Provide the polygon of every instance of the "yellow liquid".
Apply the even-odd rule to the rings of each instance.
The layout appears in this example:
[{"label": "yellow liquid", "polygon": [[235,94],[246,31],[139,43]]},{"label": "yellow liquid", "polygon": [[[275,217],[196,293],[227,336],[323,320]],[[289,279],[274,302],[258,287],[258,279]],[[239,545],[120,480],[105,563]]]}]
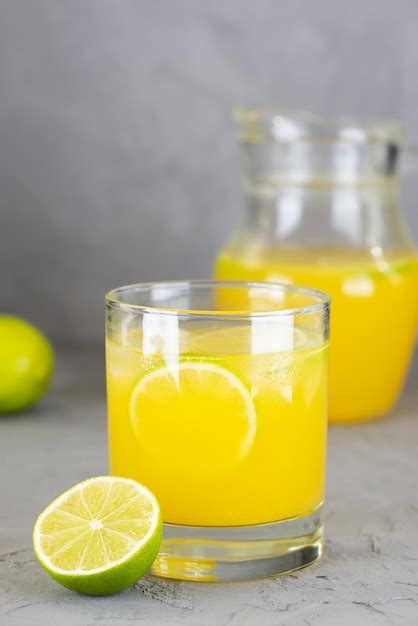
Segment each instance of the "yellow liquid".
[{"label": "yellow liquid", "polygon": [[[156,354],[145,356],[142,350],[142,339],[123,345],[107,340],[107,379],[110,465],[112,474],[135,478],[150,488],[159,499],[165,522],[190,525],[232,526],[272,522],[308,514],[322,504],[324,492],[326,441],[327,345],[315,339],[305,341],[293,350],[251,354],[251,328],[240,326],[187,331],[187,341],[182,338],[185,355]],[[172,387],[170,397],[166,397],[164,389],[151,391],[149,401],[133,418],[131,397],[139,382],[158,368],[166,367],[175,374],[178,364],[192,361],[229,371],[245,388],[255,411],[251,425],[232,416],[228,389],[218,388],[216,384],[197,393],[178,382],[182,403],[173,402]]]},{"label": "yellow liquid", "polygon": [[315,251],[293,249],[285,252],[271,251],[246,255],[221,253],[215,267],[215,277],[219,279],[249,280],[281,282],[312,287],[325,291],[332,296],[331,317],[331,341],[329,395],[329,413],[331,422],[358,421],[378,416],[386,412],[393,406],[401,389],[414,345],[418,312],[418,260],[416,256],[375,260],[370,256],[336,250],[319,249]]}]

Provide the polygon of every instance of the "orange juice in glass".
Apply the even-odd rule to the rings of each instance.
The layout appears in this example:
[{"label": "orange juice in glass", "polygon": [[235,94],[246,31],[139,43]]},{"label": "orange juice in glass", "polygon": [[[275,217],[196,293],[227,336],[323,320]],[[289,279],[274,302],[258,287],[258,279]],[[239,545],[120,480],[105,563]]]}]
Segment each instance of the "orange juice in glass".
[{"label": "orange juice in glass", "polygon": [[326,121],[305,113],[289,113],[266,109],[240,111],[237,117],[244,162],[246,205],[241,225],[218,256],[214,268],[214,277],[221,280],[252,280],[304,285],[325,291],[332,296],[333,316],[331,332],[329,412],[331,422],[353,422],[381,416],[393,406],[401,390],[415,343],[418,314],[418,257],[405,229],[399,209],[397,168],[402,142],[402,130],[396,122],[351,120]]},{"label": "orange juice in glass", "polygon": [[165,524],[163,545],[152,571],[157,575],[194,580],[234,580],[281,573],[309,564],[321,555],[323,538],[322,515],[325,467],[329,301],[326,295],[316,291],[278,285],[206,281],[136,285],[115,290],[107,295],[107,342],[106,347],[110,464],[112,473],[137,479],[151,489],[160,501]]}]

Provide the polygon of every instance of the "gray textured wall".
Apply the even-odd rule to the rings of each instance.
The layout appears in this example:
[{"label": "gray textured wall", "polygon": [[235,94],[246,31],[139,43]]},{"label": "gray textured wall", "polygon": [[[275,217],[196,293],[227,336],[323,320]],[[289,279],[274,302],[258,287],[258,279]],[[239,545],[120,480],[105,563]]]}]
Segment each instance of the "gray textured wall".
[{"label": "gray textured wall", "polygon": [[[213,256],[236,217],[240,201],[237,151],[230,122],[230,108],[236,103],[276,103],[333,114],[344,113],[400,116],[408,126],[412,140],[418,141],[418,1],[343,0],[228,0],[0,0],[0,308],[29,316],[59,341],[93,342],[102,340],[102,298],[105,290],[118,284],[147,279],[207,276]],[[416,206],[409,202],[410,221],[418,234]]]}]

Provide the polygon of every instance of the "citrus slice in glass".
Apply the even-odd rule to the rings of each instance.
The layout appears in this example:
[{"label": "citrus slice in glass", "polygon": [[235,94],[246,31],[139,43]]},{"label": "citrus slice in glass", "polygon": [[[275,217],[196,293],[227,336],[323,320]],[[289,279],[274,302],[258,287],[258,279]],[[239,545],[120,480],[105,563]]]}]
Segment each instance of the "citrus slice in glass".
[{"label": "citrus slice in glass", "polygon": [[133,584],[148,571],[158,552],[162,533],[162,522],[159,505],[155,497],[147,488],[133,480],[119,477],[101,476],[92,478],[75,485],[50,503],[36,520],[33,531],[33,542],[35,553],[41,564],[51,577],[70,589],[89,595],[106,595],[117,592]]},{"label": "citrus slice in glass", "polygon": [[158,459],[164,459],[164,466],[179,472],[197,472],[204,474],[223,471],[235,465],[250,451],[256,434],[257,422],[256,412],[250,391],[234,373],[222,365],[198,356],[156,369],[140,379],[134,388],[130,401],[130,417],[140,453],[156,458],[156,472],[158,472]]}]

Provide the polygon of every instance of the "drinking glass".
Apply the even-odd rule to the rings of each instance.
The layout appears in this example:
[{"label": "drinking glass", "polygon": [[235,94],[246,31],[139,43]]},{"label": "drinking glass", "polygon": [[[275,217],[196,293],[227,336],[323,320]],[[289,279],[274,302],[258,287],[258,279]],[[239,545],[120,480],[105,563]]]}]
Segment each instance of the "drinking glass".
[{"label": "drinking glass", "polygon": [[159,576],[206,581],[241,580],[288,572],[312,563],[321,555],[323,544],[322,512],[326,453],[329,296],[317,290],[270,283],[214,281],[145,283],[121,287],[106,295],[106,353],[110,464],[111,474],[135,478],[154,492],[160,502],[164,521],[164,534],[160,553],[151,571]]}]

